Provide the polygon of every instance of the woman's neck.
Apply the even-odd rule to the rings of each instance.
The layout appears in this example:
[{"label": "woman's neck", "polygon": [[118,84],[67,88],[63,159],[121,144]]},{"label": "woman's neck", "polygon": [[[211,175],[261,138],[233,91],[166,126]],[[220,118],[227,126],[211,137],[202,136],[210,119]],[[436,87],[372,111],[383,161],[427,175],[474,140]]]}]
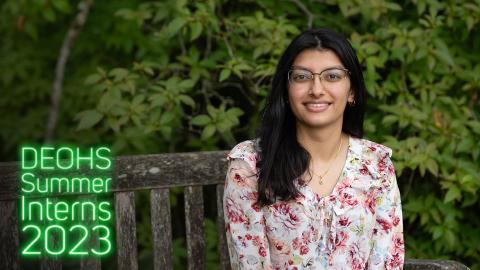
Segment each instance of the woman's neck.
[{"label": "woman's neck", "polygon": [[307,128],[297,125],[297,139],[300,144],[309,152],[311,156],[314,161],[322,163],[326,163],[330,161],[335,155],[338,150],[340,144],[345,145],[346,138],[348,138],[348,136],[342,133],[341,127],[335,127],[337,126],[315,129],[311,128]]}]

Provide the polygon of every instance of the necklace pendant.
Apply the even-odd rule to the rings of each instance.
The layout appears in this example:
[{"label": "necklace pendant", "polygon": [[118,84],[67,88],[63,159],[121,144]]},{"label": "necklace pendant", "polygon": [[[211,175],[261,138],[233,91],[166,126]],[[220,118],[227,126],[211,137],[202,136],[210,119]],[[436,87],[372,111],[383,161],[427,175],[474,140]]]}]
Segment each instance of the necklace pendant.
[{"label": "necklace pendant", "polygon": [[320,185],[323,185],[323,177],[319,177],[319,181],[318,181]]}]

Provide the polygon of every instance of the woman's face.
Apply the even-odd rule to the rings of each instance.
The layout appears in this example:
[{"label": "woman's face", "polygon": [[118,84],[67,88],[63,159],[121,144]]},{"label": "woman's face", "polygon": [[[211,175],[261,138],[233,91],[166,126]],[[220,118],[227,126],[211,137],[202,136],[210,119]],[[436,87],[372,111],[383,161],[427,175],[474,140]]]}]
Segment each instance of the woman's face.
[{"label": "woman's face", "polygon": [[[333,51],[329,50],[307,49],[298,54],[293,63],[292,70],[289,74],[288,91],[288,97],[291,109],[296,117],[297,123],[307,128],[317,128],[326,127],[332,125],[338,125],[342,126],[343,116],[347,102],[352,102],[354,97],[353,92],[348,74],[342,69],[346,69]],[[315,73],[318,75],[313,75],[313,80],[308,79],[311,73]]]}]

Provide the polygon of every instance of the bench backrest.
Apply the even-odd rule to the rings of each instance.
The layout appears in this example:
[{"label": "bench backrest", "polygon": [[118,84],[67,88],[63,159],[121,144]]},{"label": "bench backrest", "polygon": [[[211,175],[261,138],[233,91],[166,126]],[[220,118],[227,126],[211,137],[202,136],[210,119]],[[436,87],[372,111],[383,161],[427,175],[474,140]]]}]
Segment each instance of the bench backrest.
[{"label": "bench backrest", "polygon": [[[219,243],[220,269],[230,269],[228,253],[224,229],[223,209],[222,202],[224,184],[227,166],[226,151],[214,151],[210,152],[178,153],[117,157],[114,164],[115,168],[113,187],[116,224],[116,250],[117,270],[138,270],[138,265],[135,210],[135,192],[139,190],[150,190],[150,203],[154,269],[173,269],[172,235],[169,190],[173,187],[185,187],[184,191],[188,269],[197,270],[206,269],[206,245],[204,237],[204,209],[203,186],[210,185],[216,185],[217,223]],[[18,163],[0,163],[0,269],[19,269],[20,264],[19,247],[18,212],[18,190],[19,186]],[[408,260],[405,269],[465,269],[463,265],[452,261]],[[100,261],[92,258],[79,261],[79,269],[97,270],[102,268]],[[41,269],[62,269],[62,262],[47,258],[37,261]]]}]

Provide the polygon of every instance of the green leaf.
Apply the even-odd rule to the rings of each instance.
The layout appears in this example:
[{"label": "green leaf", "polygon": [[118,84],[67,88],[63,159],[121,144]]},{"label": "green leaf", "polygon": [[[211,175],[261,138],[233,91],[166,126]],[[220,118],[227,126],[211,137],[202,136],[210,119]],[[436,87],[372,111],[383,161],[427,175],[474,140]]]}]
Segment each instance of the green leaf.
[{"label": "green leaf", "polygon": [[232,122],[230,120],[226,119],[225,120],[219,123],[218,122],[216,126],[218,130],[218,131],[224,133],[222,132],[226,132],[225,131],[230,129],[232,125]]},{"label": "green leaf", "polygon": [[195,116],[191,121],[192,125],[203,126],[211,122],[210,116],[209,118],[207,115],[201,115]]},{"label": "green leaf", "polygon": [[450,247],[454,247],[456,242],[457,237],[456,237],[455,233],[451,230],[447,229],[445,232],[445,238],[447,241],[447,242]]},{"label": "green leaf", "polygon": [[199,21],[195,22],[191,25],[191,36],[190,41],[193,41],[199,37],[202,31],[203,26],[202,25]]},{"label": "green leaf", "polygon": [[429,171],[434,175],[437,176],[438,174],[438,167],[437,162],[433,159],[428,159],[426,163],[426,166]]},{"label": "green leaf", "polygon": [[116,97],[115,95],[115,91],[108,91],[110,92],[105,92],[101,97],[98,104],[97,108],[100,112],[104,112],[105,113],[109,111],[114,106],[119,102],[120,98]]},{"label": "green leaf", "polygon": [[160,107],[164,105],[167,101],[167,97],[163,94],[153,94],[149,99],[151,102],[151,106],[154,107],[160,106]]},{"label": "green leaf", "polygon": [[64,0],[52,0],[51,2],[56,9],[64,13],[68,13],[71,12],[71,7],[68,1]]},{"label": "green leaf", "polygon": [[117,118],[109,117],[107,120],[107,121],[109,125],[115,132],[119,132],[120,128],[120,125]]},{"label": "green leaf", "polygon": [[443,227],[439,226],[435,226],[433,229],[433,236],[432,234],[433,240],[435,240],[439,238],[443,235],[444,231]]},{"label": "green leaf", "polygon": [[373,42],[367,42],[363,44],[362,47],[364,47],[365,52],[369,55],[373,55],[375,54],[381,50],[381,46],[377,43]]},{"label": "green leaf", "polygon": [[449,51],[448,47],[444,42],[444,41],[440,39],[436,39],[435,42],[437,48],[434,52],[438,57],[438,58],[451,66],[453,66],[456,64],[455,63]]},{"label": "green leaf", "polygon": [[165,125],[169,123],[175,118],[176,114],[174,112],[168,111],[164,113],[163,113],[160,119],[160,125]]},{"label": "green leaf", "polygon": [[230,108],[230,109],[226,111],[226,114],[231,117],[238,117],[244,114],[243,110],[242,110],[239,108]]},{"label": "green leaf", "polygon": [[95,84],[101,80],[102,78],[99,74],[95,73],[96,74],[92,74],[88,76],[85,80],[85,84],[90,85]]},{"label": "green leaf", "polygon": [[190,96],[184,95],[180,95],[179,98],[183,103],[193,108],[195,107],[195,102]]},{"label": "green leaf", "polygon": [[204,128],[202,133],[201,138],[205,140],[206,139],[210,138],[215,132],[216,131],[216,127],[214,125],[210,124]]},{"label": "green leaf", "polygon": [[170,141],[172,136],[172,127],[168,126],[165,126],[161,128],[160,131],[164,137],[166,139]]},{"label": "green leaf", "polygon": [[184,18],[182,17],[178,17],[171,21],[167,28],[168,37],[171,38],[176,35],[179,31],[185,24],[188,21]]},{"label": "green leaf", "polygon": [[37,40],[38,38],[38,33],[37,28],[34,24],[29,21],[26,21],[24,25],[24,29],[25,33],[27,33],[33,40]]},{"label": "green leaf", "polygon": [[179,87],[186,90],[186,89],[190,89],[195,85],[195,81],[191,80],[184,80],[179,83]]},{"label": "green leaf", "polygon": [[231,70],[229,69],[223,69],[220,74],[219,81],[221,82],[227,79],[231,74]]},{"label": "green leaf", "polygon": [[85,129],[90,128],[99,122],[103,117],[104,116],[95,110],[89,110],[81,113],[81,118],[77,128],[77,130],[81,130]]},{"label": "green leaf", "polygon": [[459,188],[455,185],[452,185],[449,189],[445,196],[444,202],[447,203],[451,201],[461,197],[461,192]]},{"label": "green leaf", "polygon": [[402,9],[402,8],[399,4],[391,2],[387,2],[386,4],[385,2],[385,5],[388,9],[396,11],[401,11]]},{"label": "green leaf", "polygon": [[136,115],[132,115],[131,118],[134,124],[137,126],[141,127],[142,125],[141,119]]},{"label": "green leaf", "polygon": [[212,119],[216,119],[217,117],[217,112],[218,110],[211,105],[207,105],[207,111],[208,113]]},{"label": "green leaf", "polygon": [[122,68],[113,68],[108,74],[109,76],[114,77],[115,82],[116,81],[119,81],[125,78],[129,73],[130,72],[126,69]]},{"label": "green leaf", "polygon": [[47,7],[43,9],[43,15],[46,20],[50,22],[54,22],[56,18],[56,16],[52,8],[48,7]]},{"label": "green leaf", "polygon": [[398,122],[398,116],[394,115],[389,115],[385,116],[382,120],[382,123],[386,125],[389,125],[396,122],[397,120]]},{"label": "green leaf", "polygon": [[135,96],[132,102],[132,106],[137,106],[143,102],[145,98],[145,95],[140,94],[140,95]]}]

